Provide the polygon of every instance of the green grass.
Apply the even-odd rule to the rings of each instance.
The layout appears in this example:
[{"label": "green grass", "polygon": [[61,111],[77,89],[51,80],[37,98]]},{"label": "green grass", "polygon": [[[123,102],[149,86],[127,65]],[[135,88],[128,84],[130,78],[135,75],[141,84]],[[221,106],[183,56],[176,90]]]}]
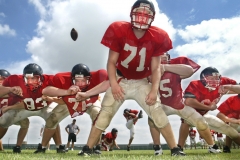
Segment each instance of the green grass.
[{"label": "green grass", "polygon": [[46,151],[46,153],[44,154],[33,154],[34,150],[22,150],[22,154],[13,154],[11,150],[0,151],[0,159],[3,160],[36,160],[42,159],[55,160],[61,160],[66,159],[70,160],[81,159],[89,159],[110,160],[129,160],[127,159],[134,160],[156,159],[167,160],[175,159],[182,160],[225,160],[229,160],[240,159],[240,149],[231,149],[232,153],[227,153],[213,154],[207,153],[207,149],[201,150],[203,149],[193,150],[195,149],[191,150],[185,150],[185,153],[188,155],[184,157],[171,157],[170,155],[170,151],[168,150],[164,150],[164,154],[160,156],[155,156],[153,155],[153,151],[149,150],[131,150],[130,152],[122,150],[115,150],[111,152],[102,152],[102,156],[94,155],[90,157],[82,157],[77,155],[78,151],[70,151],[64,154],[57,154],[55,150]]}]

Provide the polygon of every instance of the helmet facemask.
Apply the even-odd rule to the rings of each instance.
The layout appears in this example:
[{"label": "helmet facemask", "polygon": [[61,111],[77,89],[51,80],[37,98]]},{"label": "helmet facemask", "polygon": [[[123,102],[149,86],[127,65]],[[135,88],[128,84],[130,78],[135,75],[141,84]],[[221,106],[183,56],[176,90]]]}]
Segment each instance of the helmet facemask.
[{"label": "helmet facemask", "polygon": [[212,75],[204,75],[203,73],[203,78],[205,82],[205,87],[211,90],[215,90],[216,88],[220,86],[220,74],[218,73],[212,73]]},{"label": "helmet facemask", "polygon": [[75,73],[75,77],[73,79],[73,84],[79,87],[79,88],[82,92],[86,91],[88,87],[90,84],[90,76],[88,76],[84,77],[84,75],[76,74]]},{"label": "helmet facemask", "polygon": [[30,91],[36,91],[42,84],[42,80],[40,75],[33,75],[33,73],[31,74],[25,74],[24,77],[25,85],[28,86],[26,87],[30,89]]},{"label": "helmet facemask", "polygon": [[161,58],[161,64],[169,64],[170,62],[170,56],[167,52],[160,56]]},{"label": "helmet facemask", "polygon": [[131,23],[134,28],[145,30],[149,28],[154,19],[154,14],[155,14],[151,9],[149,4],[144,3],[140,3],[139,7],[133,8],[130,14],[131,19]]}]

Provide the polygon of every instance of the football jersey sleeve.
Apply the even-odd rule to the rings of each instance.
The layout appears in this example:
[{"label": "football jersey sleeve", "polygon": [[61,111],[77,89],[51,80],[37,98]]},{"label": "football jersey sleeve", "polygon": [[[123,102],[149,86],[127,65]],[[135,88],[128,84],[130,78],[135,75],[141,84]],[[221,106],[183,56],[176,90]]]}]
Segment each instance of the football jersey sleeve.
[{"label": "football jersey sleeve", "polygon": [[221,77],[221,85],[228,84],[233,84],[234,85],[238,83],[234,80],[226,77]]},{"label": "football jersey sleeve", "polygon": [[232,101],[232,97],[231,99],[229,98],[223,102],[217,109],[223,114],[227,116],[229,113],[230,115],[230,108],[229,103],[230,105]]},{"label": "football jersey sleeve", "polygon": [[190,93],[194,95],[195,95],[196,99],[200,99],[200,97],[199,92],[195,92],[198,91],[197,85],[193,82],[195,81],[190,82],[190,83],[186,89],[185,91],[185,95],[186,93]]},{"label": "football jersey sleeve", "polygon": [[198,64],[187,57],[181,56],[183,57],[179,57],[172,59],[171,60],[171,64],[185,64],[191,66],[193,69],[195,74],[195,72],[202,66],[198,65]]}]

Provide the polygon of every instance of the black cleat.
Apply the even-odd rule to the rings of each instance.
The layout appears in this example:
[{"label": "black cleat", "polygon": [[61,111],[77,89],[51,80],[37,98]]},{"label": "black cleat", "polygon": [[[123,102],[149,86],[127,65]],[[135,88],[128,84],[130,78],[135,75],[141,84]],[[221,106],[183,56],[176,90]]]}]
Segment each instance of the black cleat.
[{"label": "black cleat", "polygon": [[179,144],[177,145],[181,150],[182,152],[183,150],[183,149]]},{"label": "black cleat", "polygon": [[143,118],[143,114],[141,109],[138,115],[138,119]]},{"label": "black cleat", "polygon": [[223,148],[223,152],[226,153],[231,153],[230,148],[228,146],[224,146]]},{"label": "black cleat", "polygon": [[99,144],[94,148],[94,152],[92,153],[100,155],[101,153],[101,145]]},{"label": "black cleat", "polygon": [[173,147],[175,148],[171,149],[171,156],[185,156],[186,154],[178,147]]},{"label": "black cleat", "polygon": [[65,153],[66,152],[65,147],[65,145],[60,145],[58,149],[57,147],[57,153]]},{"label": "black cleat", "polygon": [[80,156],[90,156],[92,153],[92,149],[89,148],[89,146],[85,145],[82,149],[78,154]]},{"label": "black cleat", "polygon": [[154,155],[159,156],[157,155],[162,155],[163,153],[162,149],[160,145],[153,145],[153,148],[155,151]]},{"label": "black cleat", "polygon": [[21,153],[21,147],[20,146],[17,146],[13,147],[13,153]]},{"label": "black cleat", "polygon": [[47,148],[42,148],[42,146],[39,142],[37,150],[33,153],[45,153],[46,149]]}]

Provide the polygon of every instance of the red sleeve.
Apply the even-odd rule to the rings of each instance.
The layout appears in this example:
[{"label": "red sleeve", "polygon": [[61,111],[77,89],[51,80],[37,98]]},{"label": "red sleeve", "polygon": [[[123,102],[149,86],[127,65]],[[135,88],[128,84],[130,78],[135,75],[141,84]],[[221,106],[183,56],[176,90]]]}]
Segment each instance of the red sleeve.
[{"label": "red sleeve", "polygon": [[56,74],[53,78],[52,77],[50,81],[49,79],[49,84],[47,85],[52,86],[53,86],[57,88],[64,89],[68,89],[71,85],[70,80],[71,82],[71,79],[70,72],[63,72],[65,73],[60,73]]},{"label": "red sleeve", "polygon": [[197,63],[186,57],[182,56],[183,57],[179,57],[172,59],[171,60],[171,64],[183,64],[191,66],[194,70],[195,73],[201,66],[197,64]]},{"label": "red sleeve", "polygon": [[197,83],[194,82],[196,81],[193,81],[191,82],[190,83],[187,88],[186,87],[185,93],[190,93],[194,95],[195,95],[196,99],[200,99],[200,97],[199,92],[195,92],[198,91]]},{"label": "red sleeve", "polygon": [[221,77],[221,85],[228,84],[233,84],[234,85],[238,83],[234,80],[226,77]]}]

